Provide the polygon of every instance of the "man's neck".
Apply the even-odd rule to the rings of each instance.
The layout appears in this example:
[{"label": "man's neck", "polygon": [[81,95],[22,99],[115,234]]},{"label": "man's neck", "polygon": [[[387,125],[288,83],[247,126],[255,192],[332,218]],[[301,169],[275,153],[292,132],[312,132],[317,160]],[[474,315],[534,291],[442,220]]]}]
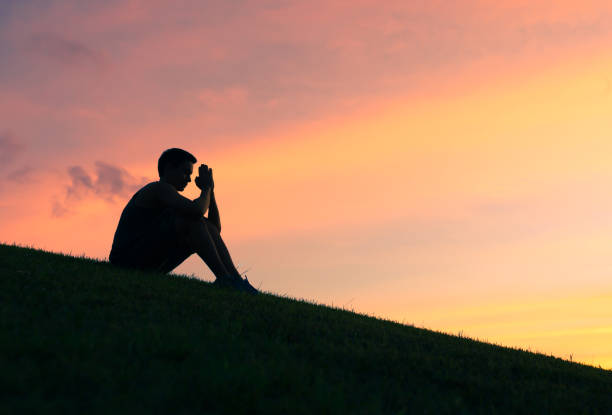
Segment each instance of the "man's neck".
[{"label": "man's neck", "polygon": [[175,191],[179,192],[179,190],[171,183],[164,178],[163,177],[158,180],[159,183],[164,183],[170,185]]}]

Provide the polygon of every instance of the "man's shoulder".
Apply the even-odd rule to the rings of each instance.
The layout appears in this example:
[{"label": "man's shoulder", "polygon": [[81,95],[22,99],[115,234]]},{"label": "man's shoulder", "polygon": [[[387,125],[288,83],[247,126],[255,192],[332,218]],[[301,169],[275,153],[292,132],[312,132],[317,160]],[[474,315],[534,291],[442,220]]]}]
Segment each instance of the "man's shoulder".
[{"label": "man's shoulder", "polygon": [[171,184],[160,181],[156,181],[158,182],[153,182],[146,185],[148,192],[153,192],[158,195],[166,195],[169,193],[174,194],[178,194],[177,190]]},{"label": "man's shoulder", "polygon": [[167,201],[168,199],[172,199],[178,196],[177,190],[171,185],[167,183],[159,181],[149,183],[144,186],[135,194],[138,204],[143,205],[158,204],[156,203]]},{"label": "man's shoulder", "polygon": [[159,182],[151,182],[146,184],[142,187],[134,194],[133,198],[137,204],[141,205],[144,204],[149,204],[152,200],[156,198],[156,196],[159,191]]},{"label": "man's shoulder", "polygon": [[164,183],[158,181],[154,181],[146,184],[144,186],[140,188],[138,192],[145,193],[157,192],[161,188],[163,188],[164,184]]}]

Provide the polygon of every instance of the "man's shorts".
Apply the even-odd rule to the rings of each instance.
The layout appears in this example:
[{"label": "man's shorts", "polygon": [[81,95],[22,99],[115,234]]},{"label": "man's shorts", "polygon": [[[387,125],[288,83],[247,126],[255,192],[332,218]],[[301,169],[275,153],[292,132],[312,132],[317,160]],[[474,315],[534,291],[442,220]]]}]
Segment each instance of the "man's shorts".
[{"label": "man's shorts", "polygon": [[180,238],[176,228],[176,224],[177,212],[173,209],[169,208],[164,210],[151,224],[150,228],[137,237],[131,246],[122,250],[113,262],[117,265],[126,267],[167,273],[171,271],[179,265],[193,253],[193,250]]}]

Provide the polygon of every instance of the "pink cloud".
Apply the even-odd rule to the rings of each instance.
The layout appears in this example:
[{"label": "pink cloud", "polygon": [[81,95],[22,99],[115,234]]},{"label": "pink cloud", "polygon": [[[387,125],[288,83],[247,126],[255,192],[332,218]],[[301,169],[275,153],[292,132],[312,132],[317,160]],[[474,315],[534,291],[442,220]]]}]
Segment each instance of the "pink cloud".
[{"label": "pink cloud", "polygon": [[59,63],[69,65],[90,65],[96,68],[103,66],[103,58],[100,53],[96,51],[79,41],[67,39],[54,33],[34,33],[28,40],[28,48],[34,53],[45,56]]},{"label": "pink cloud", "polygon": [[66,193],[63,202],[59,196],[54,197],[52,209],[53,216],[61,217],[71,212],[71,207],[77,202],[87,198],[95,197],[100,198],[110,203],[115,203],[117,199],[122,201],[132,196],[136,191],[150,180],[144,177],[136,178],[124,169],[101,161],[95,162],[96,173],[96,177],[92,176],[81,166],[71,166],[67,171],[71,182],[66,188]]},{"label": "pink cloud", "polygon": [[[228,2],[185,1],[178,8],[161,1],[107,2],[85,6],[75,0],[47,4],[43,10],[27,5],[15,6],[15,20],[9,20],[3,30],[5,42],[10,42],[15,54],[4,60],[13,68],[9,91],[59,114],[36,121],[53,134],[59,124],[80,130],[74,141],[107,141],[110,145],[120,133],[159,123],[176,126],[202,116],[199,130],[204,137],[233,136],[274,127],[280,123],[302,122],[345,107],[346,103],[358,103],[436,85],[436,73],[444,77],[469,63],[493,56],[501,57],[499,65],[549,53],[565,53],[568,47],[581,47],[585,42],[609,38],[611,6],[601,1],[581,2],[580,7],[566,1],[553,6],[547,2],[498,2],[494,6],[478,1],[413,3],[362,1],[347,3],[341,2],[246,2],[239,6]],[[19,51],[32,36],[47,65]],[[55,63],[63,59],[77,64],[69,73],[48,63],[50,57]],[[79,121],[70,118],[76,106],[80,110]],[[96,62],[104,62],[105,72],[96,71]],[[208,107],[202,114],[201,102]]]}]

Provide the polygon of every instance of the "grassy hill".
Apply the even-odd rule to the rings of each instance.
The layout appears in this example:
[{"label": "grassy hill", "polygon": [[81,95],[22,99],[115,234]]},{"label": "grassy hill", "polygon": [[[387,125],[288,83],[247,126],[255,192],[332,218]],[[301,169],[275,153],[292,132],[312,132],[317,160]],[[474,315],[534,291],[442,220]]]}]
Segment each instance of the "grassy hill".
[{"label": "grassy hill", "polygon": [[146,413],[311,414],[568,413],[612,413],[612,372],[558,359],[416,328],[340,310],[265,294],[254,296],[224,290],[194,279],[122,270],[107,263],[0,244],[0,413]]}]

